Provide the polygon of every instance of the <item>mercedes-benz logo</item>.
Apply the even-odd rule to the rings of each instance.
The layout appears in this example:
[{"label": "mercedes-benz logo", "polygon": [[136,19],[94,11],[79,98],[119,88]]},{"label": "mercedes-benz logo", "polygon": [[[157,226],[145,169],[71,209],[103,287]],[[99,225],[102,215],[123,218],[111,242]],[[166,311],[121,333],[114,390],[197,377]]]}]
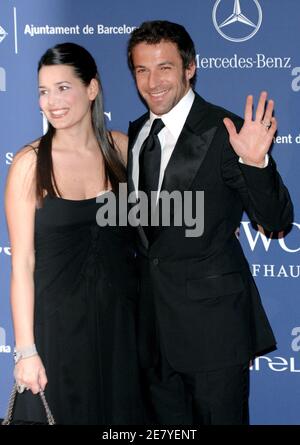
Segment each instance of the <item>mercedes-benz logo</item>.
[{"label": "mercedes-benz logo", "polygon": [[[241,0],[234,0],[233,9],[232,13],[226,16],[227,13],[226,8],[219,8],[224,0],[217,0],[213,8],[212,16],[214,25],[219,34],[226,39],[233,42],[242,42],[251,38],[256,34],[260,27],[262,22],[262,10],[258,0],[243,0],[243,7],[247,2],[248,10],[245,12],[241,7]],[[224,9],[221,12],[220,9]]]},{"label": "mercedes-benz logo", "polygon": [[0,26],[0,43],[3,41],[7,34],[5,30]]}]

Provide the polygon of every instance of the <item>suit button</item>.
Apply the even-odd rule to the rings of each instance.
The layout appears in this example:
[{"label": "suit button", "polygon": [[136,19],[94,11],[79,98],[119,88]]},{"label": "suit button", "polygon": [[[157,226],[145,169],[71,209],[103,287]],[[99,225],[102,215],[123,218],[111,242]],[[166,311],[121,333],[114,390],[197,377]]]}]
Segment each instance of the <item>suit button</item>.
[{"label": "suit button", "polygon": [[158,258],[154,258],[153,261],[153,265],[157,266],[159,263],[159,259]]}]

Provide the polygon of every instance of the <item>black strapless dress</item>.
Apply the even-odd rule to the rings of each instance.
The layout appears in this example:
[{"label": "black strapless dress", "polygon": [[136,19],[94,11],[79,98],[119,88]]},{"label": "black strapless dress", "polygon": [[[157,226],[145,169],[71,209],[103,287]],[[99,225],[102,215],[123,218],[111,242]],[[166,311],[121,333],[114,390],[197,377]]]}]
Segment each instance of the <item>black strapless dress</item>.
[{"label": "black strapless dress", "polygon": [[[44,392],[57,424],[136,424],[143,423],[136,344],[136,309],[138,290],[137,272],[135,263],[134,230],[128,227],[111,226],[99,227],[96,222],[96,214],[101,205],[94,198],[80,201],[46,197],[42,208],[36,210],[35,225],[35,321],[34,325],[36,345],[46,370],[48,382]],[[17,396],[14,419],[45,421],[45,416],[39,397],[32,395],[31,390]]]}]

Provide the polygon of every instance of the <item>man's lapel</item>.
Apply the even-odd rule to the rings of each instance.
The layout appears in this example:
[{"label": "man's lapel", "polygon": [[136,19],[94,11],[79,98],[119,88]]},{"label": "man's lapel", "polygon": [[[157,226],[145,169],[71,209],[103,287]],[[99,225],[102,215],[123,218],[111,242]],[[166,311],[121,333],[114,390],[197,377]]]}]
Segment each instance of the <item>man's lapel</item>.
[{"label": "man's lapel", "polygon": [[134,191],[135,191],[132,174],[133,170],[133,148],[139,133],[145,123],[149,118],[149,112],[148,112],[135,121],[129,123],[128,136],[128,157],[127,168],[128,188],[128,192],[130,193]]},{"label": "man's lapel", "polygon": [[192,183],[200,167],[203,162],[216,131],[216,127],[209,127],[205,118],[207,111],[207,104],[201,97],[196,94],[194,102],[185,124],[176,144],[169,162],[166,168],[162,185],[162,189],[171,192],[175,190],[182,191],[189,190]]},{"label": "man's lapel", "polygon": [[[165,190],[171,193],[173,191],[185,191],[189,190],[196,175],[200,167],[204,160],[217,129],[215,126],[211,126],[207,117],[207,103],[197,94],[195,94],[195,99],[182,131],[179,137],[165,171],[161,190]],[[128,154],[128,189],[129,193],[135,190],[132,177],[133,157],[132,151],[139,132],[149,117],[149,113],[145,113],[142,117],[130,124],[128,134],[129,139]],[[147,248],[148,242],[142,227],[140,225],[138,228],[143,245]],[[157,227],[154,237],[156,241],[163,227]]]},{"label": "man's lapel", "polygon": [[[217,126],[211,126],[208,114],[207,103],[196,93],[194,102],[185,124],[176,144],[172,155],[166,168],[162,185],[161,190],[171,193],[175,191],[183,192],[191,189],[192,184],[199,169],[204,160],[217,129]],[[157,240],[166,227],[159,226],[154,230],[153,243]],[[173,210],[171,210],[170,221],[172,221],[173,215]]]}]

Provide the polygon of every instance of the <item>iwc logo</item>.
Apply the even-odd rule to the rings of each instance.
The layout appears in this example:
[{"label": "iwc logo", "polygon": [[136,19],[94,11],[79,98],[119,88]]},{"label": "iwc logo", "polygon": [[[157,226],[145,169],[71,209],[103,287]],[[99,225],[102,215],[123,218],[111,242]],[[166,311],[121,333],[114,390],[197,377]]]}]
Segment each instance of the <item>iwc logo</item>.
[{"label": "iwc logo", "polygon": [[253,37],[258,31],[262,22],[262,10],[258,0],[217,0],[213,8],[212,16],[214,25],[219,34],[226,39],[233,42],[243,42]]}]

